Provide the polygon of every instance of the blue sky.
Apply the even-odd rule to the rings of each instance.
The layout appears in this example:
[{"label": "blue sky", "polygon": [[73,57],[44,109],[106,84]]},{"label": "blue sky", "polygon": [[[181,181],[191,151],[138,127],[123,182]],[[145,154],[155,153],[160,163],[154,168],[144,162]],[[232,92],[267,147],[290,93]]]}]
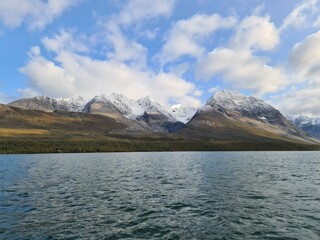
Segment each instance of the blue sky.
[{"label": "blue sky", "polygon": [[213,0],[75,0],[1,0],[0,8],[0,101],[5,103],[18,98],[45,95],[52,97],[68,97],[76,94],[88,99],[99,94],[122,93],[133,99],[149,95],[155,100],[165,105],[180,103],[196,107],[201,105],[218,89],[231,89],[262,98],[275,106],[285,113],[296,115],[302,114],[315,115],[320,114],[320,4],[318,0],[245,0],[233,0],[227,1]]}]

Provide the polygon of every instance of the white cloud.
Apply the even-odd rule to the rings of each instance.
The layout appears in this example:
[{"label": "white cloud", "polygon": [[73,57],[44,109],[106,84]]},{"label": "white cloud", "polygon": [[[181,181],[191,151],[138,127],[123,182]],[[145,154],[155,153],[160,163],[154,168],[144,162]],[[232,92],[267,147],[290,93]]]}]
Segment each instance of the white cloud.
[{"label": "white cloud", "polygon": [[289,65],[291,72],[295,75],[298,80],[315,79],[320,79],[320,31],[310,35],[302,42],[296,44],[290,54],[289,59]]},{"label": "white cloud", "polygon": [[201,90],[196,90],[195,92],[194,90],[193,96],[198,97],[200,97],[203,93],[203,91]]},{"label": "white cloud", "polygon": [[122,32],[119,27],[112,22],[108,24],[106,35],[106,40],[113,46],[114,50],[113,52],[108,52],[107,57],[113,60],[121,62],[131,62],[143,68],[146,64],[147,53],[147,49],[136,41],[127,39],[127,38]]},{"label": "white cloud", "polygon": [[159,28],[156,28],[152,30],[146,30],[140,33],[140,36],[144,37],[148,39],[152,40],[156,38],[159,30]]},{"label": "white cloud", "polygon": [[239,25],[236,30],[235,38],[231,41],[234,48],[245,49],[262,50],[266,50],[266,51],[274,49],[280,42],[279,33],[277,29],[274,24],[270,20],[269,16],[262,17],[253,15],[244,19]]},{"label": "white cloud", "polygon": [[169,35],[162,49],[162,51],[159,57],[161,63],[165,63],[176,60],[181,57],[186,55],[198,58],[202,56],[205,51],[201,44],[205,38],[209,36],[219,29],[230,28],[234,26],[236,22],[236,18],[232,17],[223,18],[217,14],[209,15],[211,16],[200,14],[192,16],[191,18],[185,20],[181,20],[175,23],[169,33]]},{"label": "white cloud", "polygon": [[313,26],[313,27],[318,28],[320,27],[320,17],[319,17],[314,21]]},{"label": "white cloud", "polygon": [[203,78],[210,78],[210,77],[218,74],[222,74],[226,83],[233,88],[238,89],[247,89],[253,91],[258,95],[262,95],[269,92],[275,92],[288,83],[288,81],[281,69],[273,67],[267,65],[267,60],[263,58],[253,56],[250,51],[229,49],[227,48],[218,48],[209,53],[207,57],[199,64],[198,75]]},{"label": "white cloud", "polygon": [[150,1],[134,0],[128,2],[123,8],[119,15],[114,15],[99,24],[103,26],[104,31],[102,35],[106,41],[100,40],[103,45],[102,48],[106,50],[106,46],[111,45],[113,50],[107,49],[106,58],[97,60],[87,55],[92,47],[86,36],[82,38],[78,39],[79,33],[62,30],[58,34],[51,38],[47,37],[43,38],[42,42],[46,50],[55,53],[54,60],[49,60],[42,55],[39,47],[34,47],[30,50],[28,63],[20,71],[28,76],[29,80],[29,84],[28,89],[21,91],[22,94],[34,91],[53,97],[67,97],[75,94],[79,94],[88,99],[98,94],[109,94],[115,91],[126,95],[132,98],[139,98],[148,95],[157,101],[163,104],[176,103],[182,103],[194,106],[200,106],[200,101],[194,95],[197,89],[194,84],[185,80],[180,76],[176,74],[168,72],[155,72],[149,69],[146,64],[147,54],[147,49],[143,46],[133,39],[129,39],[123,30],[131,24],[135,24],[140,21],[161,16],[170,16],[176,0],[164,0]]},{"label": "white cloud", "polygon": [[[97,60],[79,53],[72,52],[72,46],[70,51],[66,48],[62,51],[55,52],[56,56],[54,61],[46,59],[41,53],[39,47],[33,47],[29,54],[30,58],[28,63],[20,71],[29,77],[29,89],[33,91],[53,97],[66,97],[77,94],[81,95],[88,99],[98,94],[109,94],[115,91],[126,95],[132,98],[138,98],[149,94],[153,99],[163,104],[176,103],[184,103],[193,106],[200,106],[200,101],[193,95],[196,90],[196,86],[192,83],[187,81],[172,73],[161,72],[157,73],[150,70],[141,70],[140,68],[113,60]],[[53,41],[61,38],[57,36],[52,39],[46,38],[50,46],[57,46]],[[53,47],[53,49],[60,49],[60,47]]]},{"label": "white cloud", "polygon": [[216,48],[200,61],[197,71],[198,78],[207,80],[216,75],[222,75],[224,82],[231,87],[237,89],[247,89],[252,91],[256,94],[261,96],[266,93],[275,92],[288,84],[288,80],[285,75],[284,70],[279,67],[273,67],[268,64],[268,59],[260,56],[254,56],[253,51],[263,50],[265,51],[274,49],[279,43],[279,34],[276,28],[268,16],[264,17],[261,17],[253,15],[243,19],[236,29],[235,34],[229,43],[230,47],[224,47]]},{"label": "white cloud", "polygon": [[[87,40],[85,35],[74,32],[69,32],[65,30],[60,30],[58,34],[56,34],[53,38],[45,37],[41,40],[42,43],[46,49],[46,50],[58,53],[62,51],[67,50],[75,52],[87,52],[90,50],[89,49],[86,44],[85,44]],[[77,34],[77,41],[74,40],[74,34]]]},{"label": "white cloud", "polygon": [[272,101],[275,106],[286,114],[289,115],[310,115],[319,116],[320,112],[320,103],[319,99],[320,85],[319,83],[310,83],[305,86],[301,88],[289,91],[283,94],[277,95],[273,97]]},{"label": "white cloud", "polygon": [[65,11],[79,2],[79,0],[50,0],[46,1],[40,0],[10,0],[8,1],[4,0],[0,2],[0,20],[7,26],[12,28],[19,27],[24,21],[28,26],[30,30],[36,30],[44,28],[47,24],[51,23],[54,19],[58,17]]},{"label": "white cloud", "polygon": [[149,1],[151,0],[128,0],[126,4],[120,13],[116,18],[116,22],[119,24],[130,25],[139,21],[154,18],[161,16],[168,17],[172,14],[173,9],[177,0],[155,0]]},{"label": "white cloud", "polygon": [[54,63],[48,60],[41,56],[41,53],[39,47],[33,47],[30,51],[29,55],[31,59],[27,65],[19,70],[28,76],[33,80],[30,86],[36,86],[36,90],[39,90],[39,92],[43,92],[48,89],[50,94],[54,94],[58,93],[64,96],[75,90],[75,81],[74,77],[61,67],[58,66]]},{"label": "white cloud", "polygon": [[290,13],[284,20],[280,28],[280,31],[283,31],[291,27],[297,28],[300,27],[308,27],[311,25],[310,23],[314,17],[318,15],[319,11],[320,10],[318,5],[319,1],[320,0],[304,0],[293,9]]},{"label": "white cloud", "polygon": [[312,115],[320,115],[320,103],[319,99],[320,87],[320,31],[306,37],[302,42],[296,44],[293,48],[290,54],[288,64],[288,69],[292,77],[292,82],[296,85],[292,85],[291,88],[287,89],[285,94],[280,95],[276,95],[273,100],[276,105],[282,110],[288,114],[297,115],[301,114]]}]

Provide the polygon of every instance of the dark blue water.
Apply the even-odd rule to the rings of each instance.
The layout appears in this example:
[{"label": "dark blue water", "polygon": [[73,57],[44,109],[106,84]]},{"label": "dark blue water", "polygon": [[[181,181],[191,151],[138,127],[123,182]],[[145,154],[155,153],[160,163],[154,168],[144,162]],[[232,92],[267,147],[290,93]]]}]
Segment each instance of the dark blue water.
[{"label": "dark blue water", "polygon": [[0,156],[0,239],[308,239],[320,239],[320,152],[273,152],[266,153],[258,152],[244,153],[134,153],[78,154]]}]

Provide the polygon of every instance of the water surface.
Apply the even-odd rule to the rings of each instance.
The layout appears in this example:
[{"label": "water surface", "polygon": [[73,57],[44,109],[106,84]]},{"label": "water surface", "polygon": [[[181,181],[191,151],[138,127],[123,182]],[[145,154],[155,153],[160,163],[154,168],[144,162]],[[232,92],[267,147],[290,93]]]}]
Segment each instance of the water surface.
[{"label": "water surface", "polygon": [[240,152],[196,153],[187,152],[183,153],[116,153],[94,154],[19,155],[0,155],[0,239],[309,239],[320,240],[320,152]]}]

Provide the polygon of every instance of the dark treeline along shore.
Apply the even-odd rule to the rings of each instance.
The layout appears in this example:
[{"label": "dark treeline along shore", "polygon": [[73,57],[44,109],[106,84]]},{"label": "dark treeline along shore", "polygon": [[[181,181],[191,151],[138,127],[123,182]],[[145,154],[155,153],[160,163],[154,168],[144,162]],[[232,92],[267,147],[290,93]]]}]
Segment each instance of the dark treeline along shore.
[{"label": "dark treeline along shore", "polygon": [[[194,111],[193,115],[188,120],[184,122],[175,116],[175,112],[170,112],[160,105],[149,98],[145,98],[135,101],[118,94],[113,94],[112,97],[98,96],[82,105],[77,102],[59,101],[46,97],[39,97],[18,100],[7,105],[0,105],[0,153],[45,153],[68,152],[102,152],[155,151],[205,151],[302,150],[320,150],[319,141],[293,124],[280,112],[268,104],[257,98],[245,96],[239,93],[225,90],[217,93],[208,100],[206,105]],[[140,107],[139,114],[133,111]]]}]

